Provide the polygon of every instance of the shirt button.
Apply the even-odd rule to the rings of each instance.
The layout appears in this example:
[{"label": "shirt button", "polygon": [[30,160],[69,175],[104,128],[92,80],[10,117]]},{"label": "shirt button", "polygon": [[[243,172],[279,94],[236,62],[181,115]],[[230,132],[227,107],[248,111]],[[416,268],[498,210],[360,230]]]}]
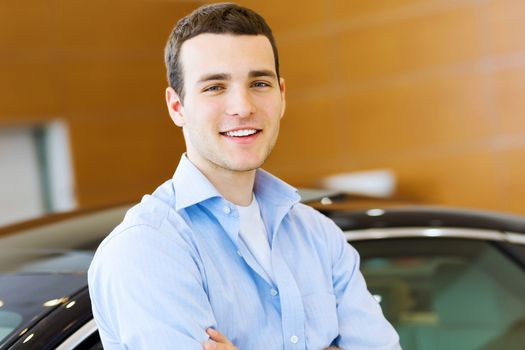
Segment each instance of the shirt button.
[{"label": "shirt button", "polygon": [[237,253],[239,256],[242,256],[242,254],[240,250],[238,250]]},{"label": "shirt button", "polygon": [[231,208],[228,206],[224,206],[223,208],[223,212],[226,214],[230,214],[231,212]]},{"label": "shirt button", "polygon": [[298,341],[298,337],[294,335],[290,338],[291,343],[296,344]]},{"label": "shirt button", "polygon": [[270,293],[272,296],[276,296],[278,293],[276,289],[272,288],[270,291]]}]

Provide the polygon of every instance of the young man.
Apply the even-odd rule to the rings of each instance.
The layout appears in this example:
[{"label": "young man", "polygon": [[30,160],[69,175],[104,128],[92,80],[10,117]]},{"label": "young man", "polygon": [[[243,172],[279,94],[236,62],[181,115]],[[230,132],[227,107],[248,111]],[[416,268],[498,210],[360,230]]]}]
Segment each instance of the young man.
[{"label": "young man", "polygon": [[233,4],[213,4],[198,9],[178,22],[170,36],[166,49],[166,62],[170,87],[166,91],[166,100],[170,116],[183,133],[187,148],[173,177],[129,211],[123,221],[100,245],[89,271],[89,283],[94,314],[105,349],[242,349],[322,349],[331,345],[349,349],[399,349],[397,334],[383,316],[377,303],[367,290],[359,268],[359,257],[333,222],[300,202],[295,189],[260,169],[275,144],[285,107],[285,84],[279,73],[277,49],[270,29],[262,17],[250,10]]}]

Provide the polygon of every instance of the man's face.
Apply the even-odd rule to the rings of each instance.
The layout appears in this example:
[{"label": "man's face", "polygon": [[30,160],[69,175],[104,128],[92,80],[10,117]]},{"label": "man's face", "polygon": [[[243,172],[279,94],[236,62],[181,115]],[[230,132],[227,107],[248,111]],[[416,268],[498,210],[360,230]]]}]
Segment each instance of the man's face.
[{"label": "man's face", "polygon": [[249,171],[261,166],[270,153],[277,139],[280,120],[284,112],[284,80],[278,81],[276,74],[272,48],[268,39],[261,35],[201,34],[183,43],[180,58],[183,67],[185,97],[182,103],[171,87],[167,89],[166,97],[171,117],[178,126],[182,126],[189,159],[202,170],[221,168],[230,171]]}]

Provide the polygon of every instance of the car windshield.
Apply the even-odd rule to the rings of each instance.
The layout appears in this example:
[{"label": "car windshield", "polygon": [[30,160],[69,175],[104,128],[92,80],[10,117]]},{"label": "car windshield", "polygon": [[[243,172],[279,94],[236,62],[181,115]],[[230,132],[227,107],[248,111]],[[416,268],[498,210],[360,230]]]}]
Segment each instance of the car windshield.
[{"label": "car windshield", "polygon": [[[362,263],[361,268],[371,292],[380,303],[385,315],[398,331],[403,350],[420,349],[430,350],[445,349],[481,350],[504,349],[523,349],[525,330],[525,276],[524,267],[506,253],[507,245],[474,240],[411,238],[405,239],[358,241],[352,243],[361,254]],[[515,245],[513,249],[524,257],[525,253],[523,246]]]}]

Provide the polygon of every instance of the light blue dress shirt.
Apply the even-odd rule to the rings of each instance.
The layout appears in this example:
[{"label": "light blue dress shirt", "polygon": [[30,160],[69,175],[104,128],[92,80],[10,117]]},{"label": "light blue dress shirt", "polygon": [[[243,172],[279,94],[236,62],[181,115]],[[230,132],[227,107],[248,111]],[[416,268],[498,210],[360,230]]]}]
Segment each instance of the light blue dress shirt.
[{"label": "light blue dress shirt", "polygon": [[88,274],[93,311],[105,349],[165,349],[200,350],[208,337],[205,331],[210,326],[223,333],[241,350],[306,349],[319,350],[333,343],[346,350],[367,349],[400,349],[397,333],[383,316],[379,305],[367,290],[359,265],[359,254],[347,243],[341,231],[332,221],[313,209],[300,203],[296,190],[263,170],[257,170],[254,191],[258,199],[264,223],[269,235],[274,282],[268,279],[239,236],[239,219],[236,207],[222,197],[210,182],[184,155],[173,177],[150,195],[144,196],[141,202],[128,211],[123,221],[102,243],[96,253]]}]

